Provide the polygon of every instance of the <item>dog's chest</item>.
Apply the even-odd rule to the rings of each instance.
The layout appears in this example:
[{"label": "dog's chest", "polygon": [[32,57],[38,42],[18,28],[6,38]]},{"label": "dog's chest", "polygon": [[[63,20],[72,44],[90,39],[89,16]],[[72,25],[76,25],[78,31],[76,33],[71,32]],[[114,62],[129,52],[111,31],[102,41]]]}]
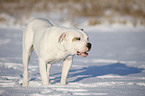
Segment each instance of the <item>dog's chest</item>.
[{"label": "dog's chest", "polygon": [[70,55],[66,53],[61,54],[51,55],[51,57],[49,57],[46,59],[47,63],[52,63],[50,64],[56,63],[62,60],[63,60],[68,56]]}]

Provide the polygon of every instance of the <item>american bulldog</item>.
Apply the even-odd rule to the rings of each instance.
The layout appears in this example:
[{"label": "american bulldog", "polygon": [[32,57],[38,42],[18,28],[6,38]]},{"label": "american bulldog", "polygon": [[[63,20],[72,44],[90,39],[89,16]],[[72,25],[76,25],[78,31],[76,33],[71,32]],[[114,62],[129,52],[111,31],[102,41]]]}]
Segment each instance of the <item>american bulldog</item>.
[{"label": "american bulldog", "polygon": [[22,57],[24,68],[23,78],[23,82],[22,86],[28,86],[28,65],[31,54],[34,49],[38,57],[40,74],[41,76],[43,86],[44,85],[48,85],[49,83],[49,74],[50,68],[52,64],[60,61],[63,60],[62,74],[61,77],[61,84],[64,85],[66,84],[66,81],[68,73],[72,64],[72,61],[75,54],[79,55],[83,57],[85,57],[89,54],[87,53],[91,48],[91,43],[89,43],[87,34],[82,30],[81,29],[69,28],[60,26],[56,26],[52,24],[49,20],[43,19],[32,19],[27,25],[24,31],[23,32],[23,41],[22,39],[23,46],[23,50]]}]

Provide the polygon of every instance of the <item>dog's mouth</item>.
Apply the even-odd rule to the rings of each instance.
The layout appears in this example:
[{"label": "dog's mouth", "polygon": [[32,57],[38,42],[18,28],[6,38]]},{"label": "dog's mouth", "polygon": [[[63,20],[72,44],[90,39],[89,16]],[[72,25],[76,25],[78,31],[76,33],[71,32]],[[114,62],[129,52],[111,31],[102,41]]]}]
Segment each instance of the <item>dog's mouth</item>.
[{"label": "dog's mouth", "polygon": [[84,57],[88,56],[87,50],[86,52],[81,52],[77,51],[77,55]]}]

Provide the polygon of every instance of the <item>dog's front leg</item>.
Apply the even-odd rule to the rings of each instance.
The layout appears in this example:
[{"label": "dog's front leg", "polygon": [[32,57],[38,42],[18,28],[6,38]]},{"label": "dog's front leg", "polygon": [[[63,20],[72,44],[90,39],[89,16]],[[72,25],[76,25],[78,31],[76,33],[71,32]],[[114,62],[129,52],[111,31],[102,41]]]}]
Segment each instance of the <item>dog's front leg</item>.
[{"label": "dog's front leg", "polygon": [[61,85],[66,85],[66,82],[69,70],[70,70],[72,63],[73,56],[68,56],[65,60],[64,58],[62,70],[61,81]]},{"label": "dog's front leg", "polygon": [[50,69],[52,64],[47,64],[47,72],[48,80],[48,84],[50,81],[49,77],[50,73]]},{"label": "dog's front leg", "polygon": [[39,58],[39,68],[42,81],[43,86],[44,85],[48,85],[48,80],[46,68],[46,63],[43,59]]}]

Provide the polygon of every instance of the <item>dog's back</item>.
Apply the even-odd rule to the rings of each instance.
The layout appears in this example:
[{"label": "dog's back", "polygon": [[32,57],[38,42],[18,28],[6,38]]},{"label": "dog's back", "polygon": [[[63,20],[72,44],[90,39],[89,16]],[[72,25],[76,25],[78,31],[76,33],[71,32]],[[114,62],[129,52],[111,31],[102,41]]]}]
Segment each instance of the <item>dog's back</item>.
[{"label": "dog's back", "polygon": [[[44,19],[38,18],[40,19],[34,19],[30,21],[27,25],[26,29],[30,27],[31,27],[33,31],[38,31],[52,26],[54,26],[49,20],[45,19]],[[39,29],[40,30],[38,30],[38,29]]]},{"label": "dog's back", "polygon": [[[34,32],[43,32],[46,28],[54,26],[49,20],[45,19],[38,18],[40,19],[34,19],[29,22],[26,27],[24,31],[23,32],[23,43],[25,46],[25,42],[30,42],[32,45],[33,40]],[[28,49],[30,48],[25,48]]]}]

